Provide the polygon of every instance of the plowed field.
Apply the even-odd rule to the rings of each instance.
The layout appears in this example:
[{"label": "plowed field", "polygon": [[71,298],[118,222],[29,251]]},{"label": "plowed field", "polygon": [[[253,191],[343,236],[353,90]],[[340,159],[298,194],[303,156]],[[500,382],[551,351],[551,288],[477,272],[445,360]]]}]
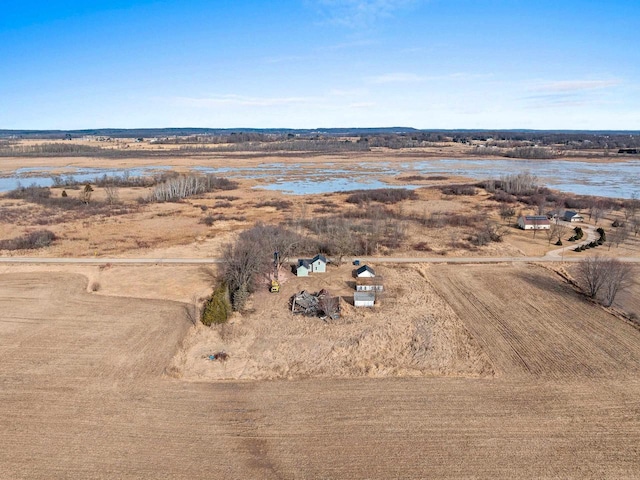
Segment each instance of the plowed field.
[{"label": "plowed field", "polygon": [[553,378],[619,376],[640,377],[640,333],[627,323],[617,320],[609,314],[586,300],[548,271],[532,265],[470,266],[463,268],[451,266],[434,267],[428,272],[434,286],[448,302],[492,360],[497,373],[511,377],[529,375]]},{"label": "plowed field", "polygon": [[[482,297],[488,291],[497,298],[510,297],[498,287],[530,288],[526,295],[548,293],[544,286],[554,284],[546,274],[532,283],[520,276],[528,270],[488,267],[476,270],[466,267],[425,269],[425,276],[442,292],[497,367],[498,377],[322,378],[269,381],[186,382],[163,375],[189,326],[180,303],[87,294],[85,278],[77,275],[36,273],[0,275],[0,479],[216,479],[505,478],[600,478],[621,479],[640,478],[640,382],[636,370],[638,331],[621,326],[576,297],[569,297],[569,309],[577,308],[591,318],[571,317],[576,322],[586,322],[582,337],[561,312],[554,324],[551,312],[544,318],[553,335],[544,335],[542,327],[532,329],[512,315],[489,313],[499,306]],[[481,295],[476,310],[452,300],[463,291],[467,281]],[[557,338],[573,339],[581,350],[562,349],[570,364],[566,368],[549,352],[563,345]],[[579,360],[575,356],[594,347],[596,352]],[[568,293],[560,287],[551,297],[561,298]],[[505,280],[494,289],[491,281]],[[530,324],[539,314],[527,316]]]}]

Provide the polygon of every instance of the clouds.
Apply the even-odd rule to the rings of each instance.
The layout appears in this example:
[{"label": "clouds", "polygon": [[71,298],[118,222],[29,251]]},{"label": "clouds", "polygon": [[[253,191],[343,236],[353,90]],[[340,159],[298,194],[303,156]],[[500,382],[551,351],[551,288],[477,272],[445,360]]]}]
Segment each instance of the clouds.
[{"label": "clouds", "polygon": [[608,80],[575,80],[555,81],[543,83],[533,88],[535,90],[552,93],[572,93],[585,91],[596,90],[613,87],[622,83],[620,80],[614,79]]},{"label": "clouds", "polygon": [[369,83],[378,85],[395,84],[412,84],[433,81],[475,81],[492,77],[492,74],[486,74],[459,72],[437,75],[419,75],[414,73],[404,72],[392,72],[389,73],[368,77],[364,80]]},{"label": "clouds", "polygon": [[525,97],[526,102],[532,107],[537,108],[562,107],[577,107],[602,102],[605,96],[615,88],[622,84],[622,81],[618,79],[602,79],[596,80],[592,79],[586,80],[569,80],[538,82],[530,87],[529,91],[533,93]]},{"label": "clouds", "polygon": [[207,97],[173,97],[172,102],[175,106],[195,108],[207,108],[223,106],[254,107],[269,107],[287,105],[298,105],[307,104],[318,100],[318,97],[307,97],[303,96],[295,97],[256,97],[232,94]]},{"label": "clouds", "polygon": [[389,73],[371,77],[367,79],[370,83],[381,85],[395,83],[417,83],[425,81],[429,78],[412,73],[400,72],[396,72],[394,73]]},{"label": "clouds", "polygon": [[370,26],[381,19],[388,18],[400,11],[411,7],[419,3],[421,0],[317,0],[311,2],[326,19],[333,24],[351,28],[356,28]]}]

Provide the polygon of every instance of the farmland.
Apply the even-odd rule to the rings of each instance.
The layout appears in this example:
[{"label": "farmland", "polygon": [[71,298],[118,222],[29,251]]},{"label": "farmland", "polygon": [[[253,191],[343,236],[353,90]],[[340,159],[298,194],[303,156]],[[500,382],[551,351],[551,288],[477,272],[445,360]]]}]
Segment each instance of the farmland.
[{"label": "farmland", "polygon": [[[518,212],[531,213],[539,208],[530,196],[510,199],[464,178],[418,175],[406,152],[385,150],[288,155],[270,152],[172,153],[172,146],[130,142],[127,149],[166,148],[162,156],[128,154],[111,158],[56,157],[5,157],[4,170],[47,163],[59,174],[69,166],[114,165],[123,168],[165,165],[169,157],[175,172],[187,173],[202,163],[218,169],[230,164],[287,179],[322,176],[328,164],[345,179],[362,168],[360,162],[402,165],[393,175],[372,169],[372,178],[398,187],[412,177],[418,188],[397,193],[335,192],[295,195],[266,190],[267,176],[236,177],[230,191],[206,192],[173,202],[146,202],[153,186],[122,185],[114,202],[107,187],[95,184],[90,203],[79,202],[82,186],[54,187],[42,197],[0,197],[0,228],[7,243],[44,228],[56,234],[52,243],[36,250],[2,250],[2,257],[33,256],[32,264],[0,263],[0,477],[14,479],[67,478],[640,478],[640,331],[627,319],[640,312],[637,266],[631,287],[619,295],[611,311],[587,300],[552,269],[527,263],[443,265],[383,263],[384,259],[486,260],[545,255],[556,262],[592,254],[569,251],[547,255],[558,248],[546,235],[520,231],[500,211],[505,197]],[[227,246],[259,222],[285,230],[307,250],[291,254],[292,260],[334,247],[337,260],[345,243],[361,249],[346,255],[369,257],[384,280],[384,295],[373,309],[354,308],[352,263],[330,264],[326,273],[299,279],[283,268],[280,294],[268,293],[269,278],[263,270],[243,312],[235,312],[226,324],[209,328],[197,323],[196,308],[220,281],[219,266],[169,265],[153,259],[221,259]],[[292,315],[288,301],[295,292],[325,289],[340,298],[341,318],[329,321]],[[631,234],[618,245],[598,246],[598,251],[612,256],[638,257],[640,240]],[[629,216],[628,205],[611,200],[599,222],[615,238],[614,222]],[[37,264],[38,257],[95,259],[95,264]],[[546,190],[536,198],[552,204],[585,200]],[[147,265],[109,263],[106,257],[151,260]],[[481,241],[481,234],[500,233],[499,241]],[[209,357],[220,350],[229,354],[225,363]],[[591,218],[584,229],[596,229]]]},{"label": "farmland", "polygon": [[[465,326],[495,366],[496,375],[466,376],[432,375],[416,377],[352,378],[303,378],[295,380],[202,382],[177,379],[170,370],[171,357],[182,350],[182,339],[191,327],[181,303],[90,294],[83,276],[59,273],[6,273],[0,277],[1,333],[0,364],[1,392],[0,463],[7,478],[366,478],[386,476],[408,478],[441,477],[544,478],[637,478],[640,435],[638,360],[640,356],[639,332],[556,284],[552,273],[521,267],[485,266],[466,269],[439,266],[404,272],[398,278],[414,275],[415,292],[421,289],[418,277],[434,286],[448,303]],[[500,307],[501,295],[488,284],[502,278],[516,288],[550,296],[548,307],[561,308],[560,315],[547,315],[523,305],[516,309],[521,318]],[[473,309],[466,300],[457,301],[463,282],[471,281],[476,293]],[[118,284],[108,282],[123,276],[115,273],[102,278],[105,292],[118,293]],[[542,335],[540,322],[555,335]],[[559,339],[572,341],[576,346],[560,345]],[[416,293],[404,292],[414,302]]]}]

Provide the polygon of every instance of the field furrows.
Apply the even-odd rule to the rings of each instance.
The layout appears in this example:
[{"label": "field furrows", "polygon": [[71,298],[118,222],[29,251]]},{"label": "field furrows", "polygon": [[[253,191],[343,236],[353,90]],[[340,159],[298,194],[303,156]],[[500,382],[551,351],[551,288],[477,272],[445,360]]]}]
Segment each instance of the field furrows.
[{"label": "field furrows", "polygon": [[[80,478],[85,479],[216,479],[505,478],[530,478],[621,479],[640,478],[640,381],[636,378],[566,378],[561,381],[533,376],[462,378],[432,377],[357,379],[316,378],[307,380],[196,383],[171,379],[161,374],[188,326],[179,303],[103,297],[86,293],[83,277],[68,275],[0,275],[0,479]],[[522,358],[531,366],[531,352],[524,349],[516,331],[510,344],[520,347]],[[477,334],[491,355],[494,344]],[[459,280],[454,272],[443,272],[454,280]],[[479,307],[484,319],[491,313]],[[522,371],[525,367],[518,363],[512,369]],[[506,321],[503,330],[514,327]]]},{"label": "field furrows", "polygon": [[456,312],[493,362],[498,374],[514,375],[527,374],[555,377],[579,376],[588,377],[637,375],[640,370],[640,332],[584,299],[549,273],[536,266],[477,266],[462,268],[439,266],[429,270],[430,280]]}]

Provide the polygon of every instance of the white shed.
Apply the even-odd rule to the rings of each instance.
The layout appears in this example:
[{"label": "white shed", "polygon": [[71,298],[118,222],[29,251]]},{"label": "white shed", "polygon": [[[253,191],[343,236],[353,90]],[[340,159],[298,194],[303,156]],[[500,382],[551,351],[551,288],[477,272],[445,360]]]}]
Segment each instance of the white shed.
[{"label": "white shed", "polygon": [[364,278],[368,277],[370,278],[375,277],[375,272],[372,268],[367,265],[362,266],[356,270],[356,276],[360,278]]},{"label": "white shed", "polygon": [[373,307],[375,303],[376,296],[374,292],[362,291],[358,291],[354,293],[354,307]]}]

